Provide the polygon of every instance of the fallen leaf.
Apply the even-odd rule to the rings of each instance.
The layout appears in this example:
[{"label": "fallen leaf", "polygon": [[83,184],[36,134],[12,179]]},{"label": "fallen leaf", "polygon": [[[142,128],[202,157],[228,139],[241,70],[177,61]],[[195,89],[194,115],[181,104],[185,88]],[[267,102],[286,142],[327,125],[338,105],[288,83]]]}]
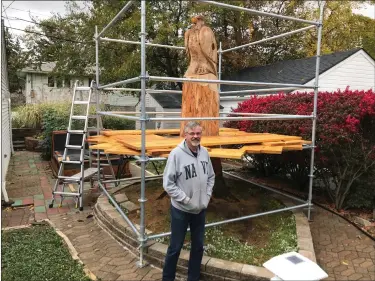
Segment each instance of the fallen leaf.
[{"label": "fallen leaf", "polygon": [[344,265],[348,265],[348,263],[344,261],[342,261],[343,266]]}]

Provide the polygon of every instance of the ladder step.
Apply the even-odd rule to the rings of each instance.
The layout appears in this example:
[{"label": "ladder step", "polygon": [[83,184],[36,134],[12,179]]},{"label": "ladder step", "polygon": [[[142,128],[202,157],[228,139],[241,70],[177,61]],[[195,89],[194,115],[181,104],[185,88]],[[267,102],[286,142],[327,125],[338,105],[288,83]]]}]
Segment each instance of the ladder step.
[{"label": "ladder step", "polygon": [[52,193],[60,195],[75,196],[80,196],[80,193],[65,192],[60,191],[56,191]]},{"label": "ladder step", "polygon": [[[84,170],[84,179],[86,179],[93,176],[93,175],[97,173],[97,168],[89,168]],[[77,178],[81,178],[81,172],[80,172],[76,174],[71,177]]]},{"label": "ladder step", "polygon": [[74,100],[73,104],[82,105],[86,105],[90,103],[89,101],[77,101],[79,100],[75,101]]},{"label": "ladder step", "polygon": [[77,150],[81,150],[82,148],[82,146],[76,145],[66,145],[67,150],[68,149]]},{"label": "ladder step", "polygon": [[95,119],[99,116],[97,115],[89,115],[88,118],[92,119],[96,118]]},{"label": "ladder step", "polygon": [[75,134],[83,134],[86,132],[83,130],[68,130],[68,133]]},{"label": "ladder step", "polygon": [[76,90],[79,91],[87,91],[91,89],[91,87],[76,87]]},{"label": "ladder step", "polygon": [[80,180],[80,178],[79,177],[69,176],[71,177],[67,176],[58,176],[58,179],[61,179],[65,181],[74,182],[79,182]]},{"label": "ladder step", "polygon": [[[100,163],[100,166],[106,167],[107,166],[111,166],[111,164],[108,164]],[[92,166],[93,165],[97,166],[98,164],[96,162],[92,162]]]},{"label": "ladder step", "polygon": [[80,120],[85,120],[88,118],[86,116],[82,115],[83,116],[79,115],[73,115],[72,114],[71,119]]},{"label": "ladder step", "polygon": [[83,163],[81,161],[77,161],[65,160],[60,161],[65,164],[77,164],[81,165]]}]

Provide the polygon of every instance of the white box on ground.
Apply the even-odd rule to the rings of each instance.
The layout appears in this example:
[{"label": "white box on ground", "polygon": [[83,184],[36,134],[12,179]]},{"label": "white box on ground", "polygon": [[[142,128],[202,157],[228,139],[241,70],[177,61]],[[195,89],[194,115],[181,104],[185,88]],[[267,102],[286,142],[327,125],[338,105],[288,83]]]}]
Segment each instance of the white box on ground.
[{"label": "white box on ground", "polygon": [[291,280],[300,281],[304,280],[309,281],[316,281],[321,280],[328,277],[327,273],[321,269],[318,265],[307,258],[298,253],[294,252],[284,254],[274,257],[262,265],[276,276],[270,280],[284,280],[293,281]]}]

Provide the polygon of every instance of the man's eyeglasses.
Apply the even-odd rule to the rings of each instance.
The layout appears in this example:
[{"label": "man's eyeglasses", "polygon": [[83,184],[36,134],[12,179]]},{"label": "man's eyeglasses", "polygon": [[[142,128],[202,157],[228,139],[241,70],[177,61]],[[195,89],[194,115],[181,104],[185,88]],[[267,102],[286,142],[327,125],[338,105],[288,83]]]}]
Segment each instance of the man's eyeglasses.
[{"label": "man's eyeglasses", "polygon": [[195,135],[199,137],[200,136],[202,135],[202,132],[196,132],[198,133],[191,132],[190,133],[186,133],[191,136],[195,136]]}]

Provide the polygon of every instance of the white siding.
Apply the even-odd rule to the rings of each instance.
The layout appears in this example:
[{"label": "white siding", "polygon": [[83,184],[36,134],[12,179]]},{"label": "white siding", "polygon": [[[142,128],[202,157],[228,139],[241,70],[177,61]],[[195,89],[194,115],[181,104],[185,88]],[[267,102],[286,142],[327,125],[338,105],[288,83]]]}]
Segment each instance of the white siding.
[{"label": "white siding", "polygon": [[4,34],[2,29],[1,56],[1,117],[1,153],[1,158],[2,174],[1,183],[3,188],[5,188],[5,184],[6,176],[12,151],[11,127],[10,108],[10,98],[8,78],[6,52],[5,48]]},{"label": "white siding", "polygon": [[[181,109],[179,108],[177,109],[164,109],[164,112],[170,112],[170,113],[174,112],[176,114],[159,114],[158,117],[177,118],[181,117]],[[163,121],[161,124],[161,128],[164,129],[173,129],[180,128],[180,121]]]},{"label": "white siding", "polygon": [[[338,89],[343,90],[348,87],[352,90],[367,90],[371,89],[375,90],[375,65],[374,60],[370,57],[362,50],[361,50],[356,53],[320,75],[319,78],[319,91],[328,91],[330,92],[335,91]],[[314,78],[313,80],[309,81],[306,85],[313,85],[315,80]],[[305,88],[305,90],[298,90],[301,91],[312,91]]]},{"label": "white siding", "polygon": [[[165,111],[161,105],[149,94],[146,94],[146,99],[145,103],[146,109],[147,112],[149,108],[151,110],[149,111],[161,112]],[[136,111],[139,112],[141,111],[141,104],[139,103],[136,107]],[[140,129],[140,122],[137,121],[136,124],[136,129]],[[156,122],[155,124],[155,128],[156,130],[158,125]],[[155,114],[151,115],[149,116],[151,117],[155,117]],[[162,117],[162,116],[158,114],[157,117]],[[139,116],[141,115],[136,115]],[[162,126],[161,128],[163,128]]]},{"label": "white siding", "polygon": [[221,111],[226,112],[230,112],[232,108],[236,108],[238,107],[238,103],[243,102],[243,99],[238,100],[234,99],[230,100],[224,100],[220,101],[220,103],[223,108]]},{"label": "white siding", "polygon": [[135,106],[138,102],[139,98],[132,95],[126,95],[119,93],[114,92],[116,93],[109,93],[103,94],[103,98],[107,99],[106,100],[106,104],[117,106]]},{"label": "white siding", "polygon": [[70,85],[59,88],[55,87],[48,87],[48,74],[40,73],[27,73],[26,78],[26,84],[24,93],[26,98],[26,103],[37,103],[50,102],[71,101],[72,97],[74,84],[76,80],[82,80],[85,86],[89,86],[89,78],[84,78],[82,79],[74,78],[70,81]]}]

